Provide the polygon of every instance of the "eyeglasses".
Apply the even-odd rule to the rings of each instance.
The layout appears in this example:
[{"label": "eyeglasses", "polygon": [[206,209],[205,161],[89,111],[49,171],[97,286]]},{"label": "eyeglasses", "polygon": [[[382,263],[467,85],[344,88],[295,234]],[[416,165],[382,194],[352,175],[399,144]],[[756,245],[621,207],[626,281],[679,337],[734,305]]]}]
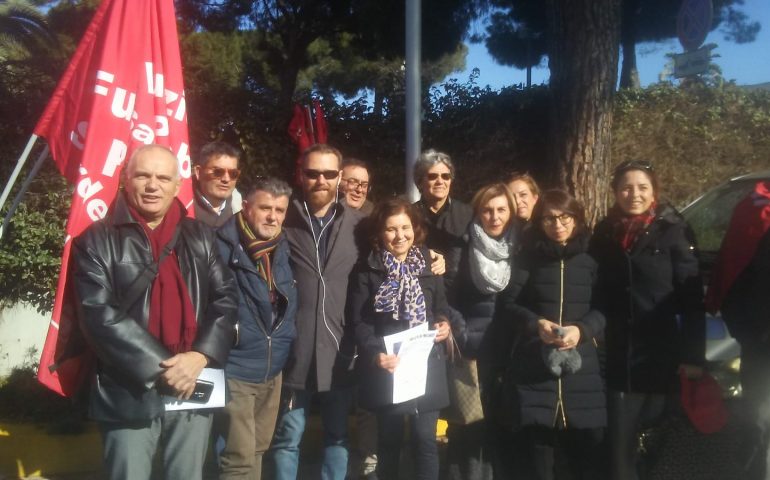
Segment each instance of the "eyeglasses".
[{"label": "eyeglasses", "polygon": [[567,226],[573,222],[574,218],[572,215],[565,213],[558,216],[543,216],[540,220],[542,225],[548,227],[555,225],[557,220],[562,226]]},{"label": "eyeglasses", "polygon": [[311,180],[315,180],[322,176],[327,180],[331,180],[336,179],[339,175],[339,170],[325,170],[303,169],[303,175]]},{"label": "eyeglasses", "polygon": [[369,182],[362,182],[354,178],[344,179],[341,180],[345,181],[348,187],[355,190],[360,188],[363,191],[368,191],[370,186]]},{"label": "eyeglasses", "polygon": [[429,181],[436,181],[440,176],[442,180],[447,181],[451,181],[452,177],[451,173],[444,173],[438,174],[440,173],[430,172],[432,173],[427,173],[426,176]]},{"label": "eyeglasses", "polygon": [[238,179],[241,173],[240,169],[228,169],[220,167],[209,167],[208,171],[211,176],[217,179],[223,178],[226,173],[229,175],[230,179],[234,180]]}]

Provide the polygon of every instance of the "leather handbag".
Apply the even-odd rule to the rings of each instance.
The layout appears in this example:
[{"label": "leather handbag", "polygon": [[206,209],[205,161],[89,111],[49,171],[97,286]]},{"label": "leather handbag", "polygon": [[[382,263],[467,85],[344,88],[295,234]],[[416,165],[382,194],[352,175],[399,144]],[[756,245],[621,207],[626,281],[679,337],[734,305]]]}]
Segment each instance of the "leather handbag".
[{"label": "leather handbag", "polygon": [[476,360],[463,357],[453,335],[450,335],[447,339],[448,362],[447,369],[447,383],[451,405],[442,411],[442,417],[452,424],[467,425],[482,420],[484,416],[480,392],[478,369]]}]

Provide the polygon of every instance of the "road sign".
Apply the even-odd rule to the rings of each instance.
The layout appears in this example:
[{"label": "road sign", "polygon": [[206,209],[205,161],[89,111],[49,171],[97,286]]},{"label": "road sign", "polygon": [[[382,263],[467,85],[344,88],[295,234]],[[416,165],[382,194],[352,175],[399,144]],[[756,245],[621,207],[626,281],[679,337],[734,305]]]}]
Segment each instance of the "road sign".
[{"label": "road sign", "polygon": [[694,51],[688,52],[681,54],[674,55],[674,77],[679,78],[703,73],[708,68],[711,58],[711,48],[707,46]]},{"label": "road sign", "polygon": [[702,45],[706,37],[712,26],[713,16],[713,9],[712,0],[683,0],[677,19],[677,33],[681,44],[686,51],[691,51],[695,50]]}]

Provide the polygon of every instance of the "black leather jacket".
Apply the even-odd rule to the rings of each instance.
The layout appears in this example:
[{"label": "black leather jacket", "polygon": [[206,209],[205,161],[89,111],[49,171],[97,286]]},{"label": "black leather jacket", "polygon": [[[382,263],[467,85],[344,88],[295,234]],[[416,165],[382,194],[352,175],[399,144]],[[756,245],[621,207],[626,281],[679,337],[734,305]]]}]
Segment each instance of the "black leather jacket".
[{"label": "black leather jacket", "polygon": [[[127,421],[153,419],[163,414],[164,408],[161,396],[153,386],[163,370],[159,363],[173,355],[147,329],[149,315],[150,289],[131,306],[122,318],[119,314],[121,297],[144,268],[153,262],[149,241],[141,226],[130,215],[123,196],[118,195],[110,215],[91,226],[74,240],[72,254],[72,281],[80,325],[86,339],[97,356],[96,374],[91,391],[90,414],[93,419],[103,421]],[[211,366],[224,365],[233,339],[238,296],[234,279],[216,251],[213,231],[198,221],[185,217],[179,223],[180,232],[175,251],[198,320],[198,333],[191,349],[207,355]]]}]

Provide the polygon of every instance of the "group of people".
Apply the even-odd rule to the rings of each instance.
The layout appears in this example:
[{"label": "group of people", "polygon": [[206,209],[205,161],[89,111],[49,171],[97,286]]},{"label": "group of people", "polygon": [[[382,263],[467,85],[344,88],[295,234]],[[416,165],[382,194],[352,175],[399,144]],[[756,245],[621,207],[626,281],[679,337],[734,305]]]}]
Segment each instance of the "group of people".
[{"label": "group of people", "polygon": [[[517,173],[479,189],[470,206],[450,197],[456,171],[449,155],[431,149],[421,154],[413,174],[422,198],[414,204],[395,197],[373,205],[367,198],[371,183],[367,165],[327,145],[314,145],[302,154],[299,190],[275,178],[259,178],[246,186],[240,185],[240,151],[222,142],[206,144],[194,161],[195,221],[176,197],[181,183],[175,156],[155,144],[136,149],[122,170],[122,187],[107,217],[74,239],[72,276],[80,326],[97,359],[90,397],[90,414],[102,428],[106,471],[112,479],[149,479],[155,453],[160,450],[166,478],[200,479],[209,443],[216,451],[220,478],[261,478],[265,454],[270,456],[269,478],[297,479],[301,443],[311,403],[320,409],[323,448],[320,478],[341,480],[358,474],[398,480],[405,429],[408,425],[415,479],[438,479],[441,469],[435,435],[441,410],[449,405],[446,346],[455,341],[464,357],[476,360],[485,419],[474,424],[449,426],[446,475],[452,479],[555,478],[555,450],[563,451],[573,478],[637,479],[637,439],[642,423],[668,413],[679,376],[697,377],[702,374],[705,329],[702,286],[692,232],[675,209],[659,201],[660,183],[650,163],[631,161],[617,166],[610,181],[616,204],[591,233],[581,203],[562,190],[540,191],[532,176]],[[393,404],[393,374],[400,356],[386,352],[383,337],[423,324],[436,332],[423,396]],[[163,395],[189,399],[204,366],[225,369],[228,401],[223,409],[164,410]],[[349,472],[348,416],[355,410],[361,471]],[[149,278],[134,303],[122,304],[143,277]]]}]

